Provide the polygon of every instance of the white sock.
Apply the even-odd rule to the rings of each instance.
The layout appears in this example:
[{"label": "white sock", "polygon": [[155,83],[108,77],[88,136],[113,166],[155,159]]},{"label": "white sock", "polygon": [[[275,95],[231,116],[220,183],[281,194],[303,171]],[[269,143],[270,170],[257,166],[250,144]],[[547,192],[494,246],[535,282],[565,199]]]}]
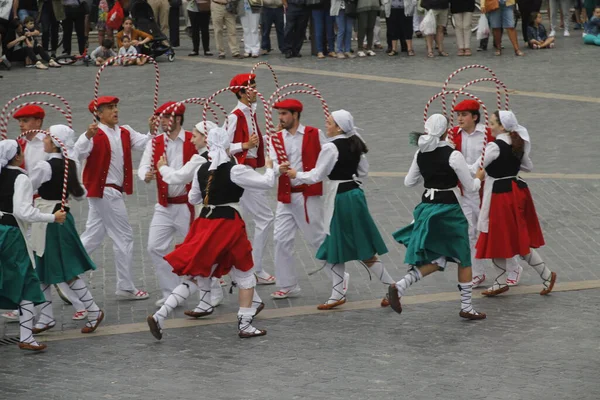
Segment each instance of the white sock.
[{"label": "white sock", "polygon": [[495,279],[493,285],[487,290],[497,290],[503,287],[507,286],[506,280],[507,264],[507,259],[499,258],[492,258],[492,262],[498,274]]},{"label": "white sock", "polygon": [[344,287],[345,265],[344,263],[340,264],[332,264],[328,263],[326,267],[331,272],[332,282],[332,292],[330,297],[327,302],[327,304],[331,304],[336,302],[344,298],[346,294],[347,288]]},{"label": "white sock", "polygon": [[472,286],[473,286],[471,282],[467,283],[461,283],[459,282],[458,286],[461,296],[461,311],[471,314],[477,315],[477,313],[472,306]]},{"label": "white sock", "polygon": [[402,297],[407,288],[418,281],[422,279],[423,277],[421,273],[418,268],[414,267],[399,281],[395,283],[398,291],[399,297]]},{"label": "white sock", "polygon": [[[61,291],[71,302],[73,307],[74,307],[75,311],[81,311],[86,310],[85,306],[84,305],[79,299],[76,294],[70,287],[68,283],[64,282],[58,284],[57,285]],[[82,279],[84,278],[79,278]]]},{"label": "white sock", "polygon": [[256,288],[254,288],[252,304],[252,308],[255,309],[256,309],[263,303],[262,300],[258,294]]},{"label": "white sock", "polygon": [[522,258],[540,275],[540,276],[544,281],[544,285],[547,289],[551,276],[551,271],[546,267],[545,263],[539,254],[535,249],[531,249],[531,252]]},{"label": "white sock", "polygon": [[223,292],[223,288],[221,287],[219,279],[215,277],[211,278],[211,301],[210,301],[212,306],[215,307],[220,304],[223,299],[224,295]]},{"label": "white sock", "polygon": [[374,274],[385,286],[389,285],[395,282],[390,275],[384,266],[381,260],[377,259],[369,268],[370,272]]},{"label": "white sock", "polygon": [[153,316],[153,317],[161,327],[162,321],[163,322],[175,308],[183,304],[188,297],[197,290],[196,284],[188,280],[186,280],[176,287],[170,295],[168,296],[163,305]]},{"label": "white sock", "polygon": [[246,308],[240,307],[238,313],[238,327],[239,331],[242,331],[248,333],[255,333],[259,330],[252,326],[253,317],[257,311],[253,308]]},{"label": "white sock", "polygon": [[19,305],[19,314],[20,338],[20,342],[33,344],[34,345],[38,345],[34,337],[32,332],[34,316],[34,306],[32,302],[26,300],[22,300]]},{"label": "white sock", "polygon": [[52,325],[55,324],[55,320],[53,316],[52,298],[51,289],[52,285],[41,284],[41,289],[45,297],[45,302],[39,305],[35,306],[35,310],[38,317],[35,327],[41,329],[48,325]]},{"label": "white sock", "polygon": [[198,284],[200,301],[196,307],[195,306],[194,312],[213,312],[214,308],[211,303],[211,278],[197,277],[196,280]]},{"label": "white sock", "polygon": [[88,312],[88,322],[86,325],[93,327],[95,324],[100,314],[100,309],[95,302],[90,291],[87,286],[83,280],[78,278],[73,281],[69,286],[79,300],[83,305]]}]

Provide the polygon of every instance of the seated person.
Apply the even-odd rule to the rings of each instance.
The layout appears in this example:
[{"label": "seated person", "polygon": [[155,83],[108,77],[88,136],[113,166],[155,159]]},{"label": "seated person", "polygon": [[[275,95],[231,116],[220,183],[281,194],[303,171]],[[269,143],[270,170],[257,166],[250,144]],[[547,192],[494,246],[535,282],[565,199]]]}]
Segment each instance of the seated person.
[{"label": "seated person", "polygon": [[96,65],[100,66],[117,55],[112,49],[113,45],[113,41],[109,39],[104,39],[101,46],[97,47],[91,54],[91,59],[94,60]]},{"label": "seated person", "polygon": [[583,38],[585,44],[594,44],[600,46],[600,6],[597,6],[594,10],[594,14],[590,20],[584,24],[585,29],[584,33]]},{"label": "seated person", "polygon": [[531,14],[531,24],[527,27],[528,37],[528,46],[533,49],[554,48],[554,37],[548,37],[546,29],[542,23],[542,14],[539,12],[535,12]]}]

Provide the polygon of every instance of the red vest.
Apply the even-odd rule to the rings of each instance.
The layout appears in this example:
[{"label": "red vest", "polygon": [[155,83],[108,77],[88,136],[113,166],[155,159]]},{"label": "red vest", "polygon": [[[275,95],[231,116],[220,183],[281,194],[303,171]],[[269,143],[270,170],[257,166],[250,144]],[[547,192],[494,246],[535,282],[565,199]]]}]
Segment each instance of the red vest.
[{"label": "red vest", "polygon": [[[451,129],[452,136],[451,138],[455,145],[455,149],[462,152],[462,135],[460,132],[460,127],[456,126]],[[488,127],[486,127],[486,142],[489,143],[495,140],[491,133],[491,129]],[[482,182],[480,190],[480,201],[483,196],[483,186],[484,182]],[[463,191],[462,186],[459,181],[458,185],[462,195]]]},{"label": "red vest", "polygon": [[[19,138],[17,141],[19,144],[21,148],[23,155],[25,154],[25,150],[28,143],[28,142],[29,141],[24,138]],[[25,169],[25,159],[23,156],[23,162],[20,166],[20,168]]]},{"label": "red vest", "polygon": [[[291,192],[302,191],[305,201],[305,209],[306,221],[310,223],[306,206],[307,198],[311,196],[321,196],[323,193],[323,186],[322,182],[310,185],[303,185],[295,190],[291,186],[291,179],[284,174],[279,177],[278,192],[278,201],[286,204],[291,203]],[[302,143],[302,162],[304,171],[309,171],[315,168],[321,148],[319,137],[319,132],[317,128],[306,126]],[[283,135],[281,131],[276,133],[282,145],[284,144]]]},{"label": "red vest", "polygon": [[[246,157],[249,150],[244,150],[240,153],[234,155],[239,164],[245,164],[250,166],[253,168],[262,168],[265,164],[264,145],[262,135],[259,128],[256,117],[254,113],[254,120],[256,124],[257,133],[259,140],[259,144],[257,152],[257,159],[247,159]],[[245,116],[241,109],[237,109],[232,112],[237,116],[237,122],[233,140],[232,143],[244,143],[249,141],[249,134]]]},{"label": "red vest", "polygon": [[[83,173],[83,183],[87,191],[87,197],[93,197],[102,198],[105,186],[111,159],[111,149],[109,140],[105,132],[99,129],[97,133],[93,138],[93,148],[87,160]],[[123,162],[124,172],[123,191],[130,196],[133,192],[132,160],[130,132],[124,128],[120,126],[121,136],[121,140],[124,157]]]}]

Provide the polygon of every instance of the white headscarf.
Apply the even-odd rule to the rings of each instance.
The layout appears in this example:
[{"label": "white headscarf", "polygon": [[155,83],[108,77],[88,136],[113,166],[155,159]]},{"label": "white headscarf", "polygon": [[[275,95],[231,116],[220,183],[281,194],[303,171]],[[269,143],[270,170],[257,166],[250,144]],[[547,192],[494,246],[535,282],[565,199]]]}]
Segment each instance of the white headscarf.
[{"label": "white headscarf", "polygon": [[226,153],[230,146],[230,140],[227,131],[223,128],[217,126],[209,131],[207,142],[209,150],[209,159],[211,163],[208,171],[216,170],[220,165],[230,161],[230,156]]},{"label": "white headscarf", "polygon": [[506,132],[516,132],[525,142],[524,150],[525,154],[529,154],[530,148],[531,148],[530,137],[526,128],[518,124],[515,114],[511,111],[499,111],[499,116],[500,122],[505,129]]},{"label": "white headscarf", "polygon": [[210,121],[201,121],[195,125],[195,129],[202,134],[202,135],[207,136],[207,132],[208,132],[214,128],[218,127],[214,122]]},{"label": "white headscarf", "polygon": [[60,124],[50,126],[49,131],[51,135],[52,142],[62,151],[62,147],[61,146],[54,137],[58,138],[66,147],[68,155],[71,155],[71,151],[73,148],[75,141],[75,133],[72,129],[65,125]]},{"label": "white headscarf", "polygon": [[418,146],[421,152],[430,152],[436,149],[441,139],[440,139],[447,131],[448,121],[442,114],[434,114],[429,117],[425,123],[424,130],[425,134],[420,137],[418,141]]},{"label": "white headscarf", "polygon": [[358,136],[364,143],[364,140],[358,132],[359,128],[354,125],[354,119],[351,113],[343,109],[332,112],[331,115],[336,123],[342,130],[344,132],[341,136],[348,138],[355,135]]},{"label": "white headscarf", "polygon": [[14,158],[17,153],[19,145],[16,140],[2,140],[0,143],[0,170],[8,165],[9,162]]}]

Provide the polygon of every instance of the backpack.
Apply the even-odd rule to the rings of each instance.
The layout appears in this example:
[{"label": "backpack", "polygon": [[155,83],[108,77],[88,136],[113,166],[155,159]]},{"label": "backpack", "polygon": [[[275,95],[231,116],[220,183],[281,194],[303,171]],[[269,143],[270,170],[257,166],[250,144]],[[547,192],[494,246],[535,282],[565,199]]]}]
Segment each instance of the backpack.
[{"label": "backpack", "polygon": [[116,1],[114,5],[110,10],[107,15],[106,26],[111,29],[116,30],[120,29],[123,23],[125,17],[123,8],[120,1]]}]

